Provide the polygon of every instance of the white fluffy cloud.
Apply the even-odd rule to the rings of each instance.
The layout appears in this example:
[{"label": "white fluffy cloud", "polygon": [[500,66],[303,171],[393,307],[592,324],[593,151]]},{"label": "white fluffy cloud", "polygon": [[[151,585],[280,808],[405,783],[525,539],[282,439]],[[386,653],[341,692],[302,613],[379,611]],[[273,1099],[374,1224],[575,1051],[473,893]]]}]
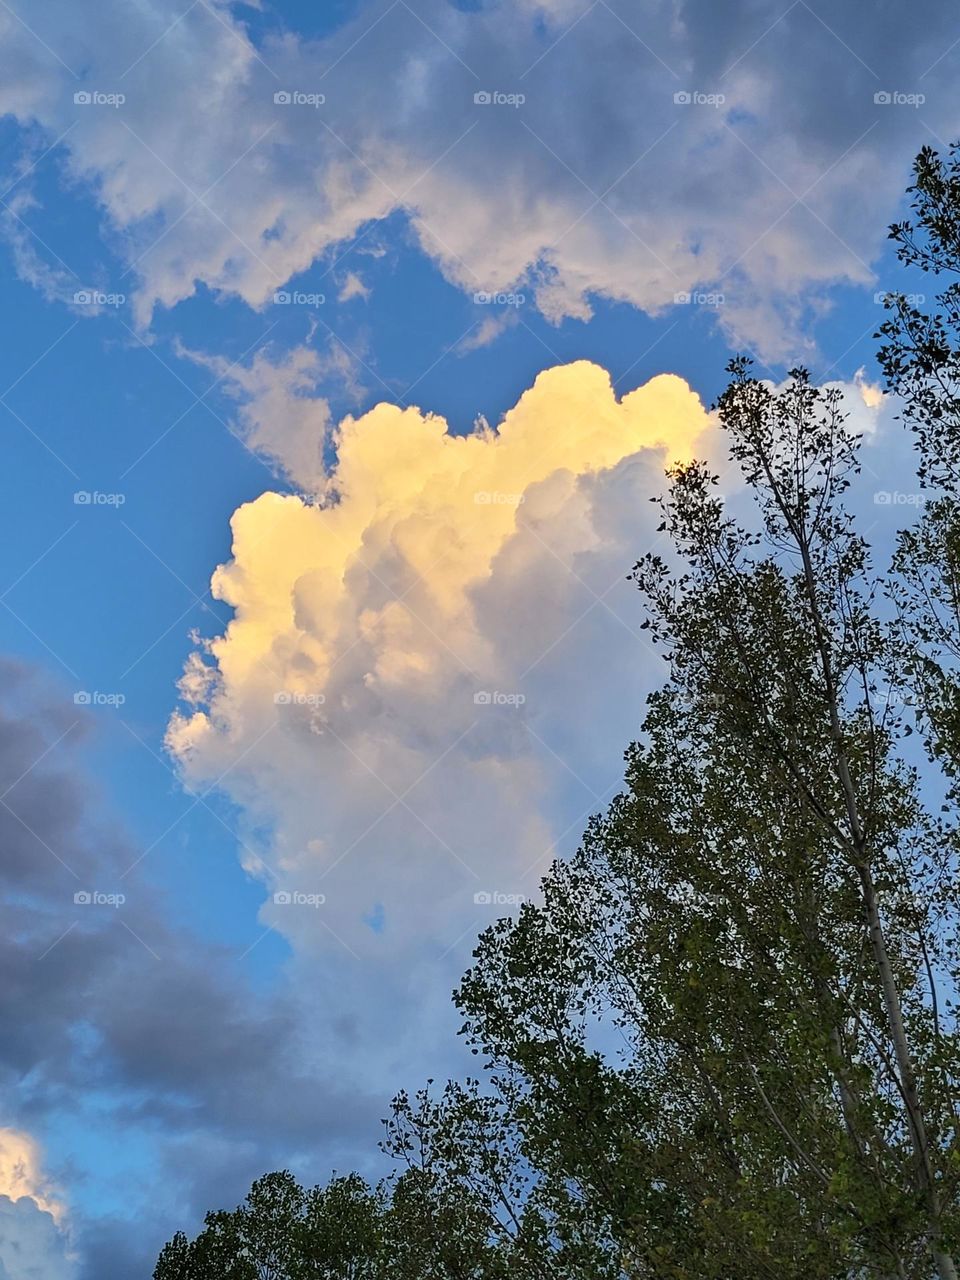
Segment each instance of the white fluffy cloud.
[{"label": "white fluffy cloud", "polygon": [[[645,499],[661,487],[665,460],[688,455],[710,422],[700,400],[679,377],[663,375],[617,400],[604,369],[583,361],[543,372],[495,431],[481,422],[470,436],[452,436],[442,418],[385,404],[340,424],[335,435],[337,467],[310,499],[268,492],[233,516],[233,559],[214,574],[214,593],[236,610],[227,631],[189,662],[182,690],[192,709],[173,720],[168,741],[192,784],[220,783],[245,808],[252,830],[272,830],[247,861],[273,892],[326,896],[323,907],[267,901],[263,919],[308,947],[330,943],[329,927],[354,952],[397,945],[436,954],[479,923],[475,893],[529,894],[567,826],[567,846],[619,777],[618,748],[635,731],[645,685],[658,674],[639,634],[636,594],[624,579],[633,558],[653,542],[655,519]],[[265,365],[248,385],[256,418],[280,404],[289,369],[276,369],[278,391],[268,389]],[[303,455],[304,399],[290,441],[294,475]],[[269,445],[277,457],[280,423]]]},{"label": "white fluffy cloud", "polygon": [[[945,46],[945,6],[919,0],[906,38],[903,13],[857,3],[823,17],[805,0],[786,9],[774,0],[726,6],[584,3],[486,4],[468,11],[441,0],[364,4],[344,27],[323,39],[305,40],[264,23],[254,48],[240,19],[219,0],[183,7],[166,0],[136,7],[106,0],[93,23],[84,7],[57,2],[32,15],[30,31],[6,6],[0,13],[4,49],[0,107],[35,129],[33,157],[59,139],[69,177],[93,186],[112,240],[139,282],[138,317],[189,296],[200,282],[262,307],[288,279],[328,251],[341,252],[387,213],[405,211],[422,246],[452,281],[469,291],[507,288],[521,280],[551,318],[588,315],[592,294],[618,299],[656,313],[684,291],[710,289],[724,293],[723,322],[734,335],[772,355],[798,354],[804,310],[836,282],[865,284],[916,147],[932,135],[949,139],[960,123]],[[10,223],[24,270],[53,288],[64,268],[52,258],[44,271],[19,222]],[[922,93],[920,108],[874,103],[876,92]],[[524,96],[521,106],[473,102],[477,93]],[[122,105],[73,102],[77,93],[125,96]]]}]

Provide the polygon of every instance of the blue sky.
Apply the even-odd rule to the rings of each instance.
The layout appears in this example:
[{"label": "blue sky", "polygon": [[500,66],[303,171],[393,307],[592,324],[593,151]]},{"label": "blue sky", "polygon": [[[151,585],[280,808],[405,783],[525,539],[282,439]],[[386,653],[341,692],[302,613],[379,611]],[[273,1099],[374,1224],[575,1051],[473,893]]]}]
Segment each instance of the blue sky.
[{"label": "blue sky", "polygon": [[[669,456],[723,455],[706,415],[733,351],[751,351],[772,379],[800,361],[844,388],[869,437],[866,487],[907,488],[894,408],[873,394],[877,289],[908,286],[885,242],[918,148],[957,134],[955,22],[941,3],[829,14],[807,4],[613,4],[550,0],[495,4],[174,4],[4,7],[0,136],[3,437],[0,626],[7,1023],[18,1030],[0,1069],[0,1175],[19,1160],[31,1177],[8,1187],[20,1247],[46,1277],[143,1277],[171,1230],[241,1196],[252,1175],[285,1164],[316,1180],[352,1164],[377,1172],[377,1122],[395,1088],[461,1068],[447,996],[491,910],[473,895],[529,896],[547,857],[566,851],[618,784],[621,754],[659,677],[625,573],[656,536],[648,506]],[[76,891],[125,895],[121,906],[73,903]],[[502,439],[453,442],[508,416]],[[24,1274],[0,1247],[0,1277]],[[287,908],[274,893],[326,899]]]}]

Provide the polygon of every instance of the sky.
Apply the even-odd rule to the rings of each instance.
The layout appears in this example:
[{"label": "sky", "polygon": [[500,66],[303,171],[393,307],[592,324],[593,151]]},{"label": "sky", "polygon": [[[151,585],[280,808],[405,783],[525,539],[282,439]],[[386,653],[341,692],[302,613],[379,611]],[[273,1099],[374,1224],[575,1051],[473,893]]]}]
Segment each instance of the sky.
[{"label": "sky", "polygon": [[165,1239],[240,1199],[255,1176],[284,1166],[311,1183],[351,1168],[380,1177],[379,1123],[395,1090],[466,1070],[449,995],[482,927],[537,893],[538,879],[612,796],[663,663],[645,641],[630,566],[659,543],[653,506],[669,462],[706,457],[734,511],[745,501],[710,410],[737,351],[776,384],[798,363],[842,389],[864,439],[865,472],[854,499],[879,547],[920,503],[895,405],[881,393],[875,351],[884,290],[933,291],[898,267],[887,241],[920,146],[946,147],[960,132],[960,25],[948,3],[811,5],[804,0],[460,0],[73,3],[0,0],[0,271],[3,287],[0,609],[0,1280],[145,1280]]}]

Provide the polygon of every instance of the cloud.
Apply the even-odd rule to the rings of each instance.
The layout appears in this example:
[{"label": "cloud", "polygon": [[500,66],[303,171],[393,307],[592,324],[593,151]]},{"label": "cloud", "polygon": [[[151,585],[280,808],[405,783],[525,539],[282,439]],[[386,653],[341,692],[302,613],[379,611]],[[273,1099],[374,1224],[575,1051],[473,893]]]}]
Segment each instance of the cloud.
[{"label": "cloud", "polygon": [[865,369],[862,367],[855,371],[854,383],[865,406],[871,410],[878,410],[884,403],[885,393],[881,385],[868,380]]},{"label": "cloud", "polygon": [[[660,313],[681,293],[704,289],[723,294],[716,316],[732,338],[780,358],[804,353],[803,325],[838,283],[865,285],[901,195],[911,154],[931,135],[950,139],[960,123],[952,82],[950,14],[937,0],[918,0],[910,15],[857,2],[827,16],[807,0],[786,8],[775,0],[716,6],[693,0],[673,6],[562,3],[458,7],[440,0],[362,5],[343,27],[315,41],[277,30],[266,10],[257,46],[226,4],[128,6],[108,0],[92,25],[82,10],[62,2],[49,5],[32,31],[3,11],[5,77],[0,104],[35,136],[57,143],[66,177],[94,192],[111,245],[139,279],[137,318],[191,296],[199,283],[262,308],[285,282],[321,258],[332,271],[353,243],[362,253],[387,215],[402,211],[420,245],[450,281],[470,292],[524,286],[548,318],[587,317],[598,295]],[[50,289],[59,277],[26,260],[18,227],[22,268]]]},{"label": "cloud", "polygon": [[455,350],[459,356],[492,344],[504,331],[518,323],[517,311],[513,308],[502,308],[500,312],[484,317],[477,326],[456,344]]},{"label": "cloud", "polygon": [[17,1200],[23,1196],[29,1196],[43,1212],[49,1213],[56,1221],[63,1215],[63,1208],[42,1171],[40,1149],[36,1140],[27,1133],[12,1128],[2,1128],[0,1132],[0,1194],[12,1200]]},{"label": "cloud", "polygon": [[338,300],[342,303],[359,297],[365,300],[370,296],[371,291],[356,272],[348,272],[338,292]]},{"label": "cloud", "polygon": [[318,383],[336,371],[312,347],[300,346],[286,352],[278,359],[271,359],[265,351],[259,351],[248,366],[235,366],[225,358],[208,356],[181,348],[180,354],[208,368],[222,383],[226,392],[242,402],[238,418],[239,435],[248,448],[277,465],[305,489],[312,491],[321,484],[324,473],[323,448],[332,426],[329,402],[317,394]]},{"label": "cloud", "polygon": [[75,1280],[76,1262],[64,1224],[64,1207],[43,1171],[39,1144],[29,1133],[6,1127],[0,1130],[0,1279],[5,1280]]},{"label": "cloud", "polygon": [[[183,692],[190,706],[170,723],[169,744],[191,786],[221,784],[245,810],[252,830],[272,829],[271,841],[252,841],[245,865],[268,886],[262,919],[306,949],[362,959],[395,948],[411,957],[434,958],[479,925],[475,893],[529,893],[565,825],[578,822],[619,775],[619,762],[599,740],[619,717],[614,742],[627,741],[640,713],[637,665],[651,667],[640,638],[635,594],[624,580],[634,556],[656,540],[654,512],[644,500],[661,488],[665,461],[689,455],[710,424],[698,396],[677,376],[663,375],[618,399],[604,370],[584,361],[543,371],[495,431],[482,421],[468,435],[457,435],[436,415],[384,404],[339,424],[332,436],[337,464],[320,487],[312,464],[301,472],[308,401],[296,404],[289,456],[282,448],[283,419],[272,419],[268,446],[295,478],[314,484],[310,498],[269,492],[234,513],[233,559],[214,574],[213,592],[236,611],[227,629],[189,662]],[[284,393],[290,372],[281,362],[272,391],[265,363],[244,385],[253,398],[246,411],[259,423]]]},{"label": "cloud", "polygon": [[0,1280],[73,1280],[77,1275],[77,1263],[70,1251],[66,1239],[49,1212],[41,1208],[33,1198],[25,1195],[15,1200],[0,1193]]}]

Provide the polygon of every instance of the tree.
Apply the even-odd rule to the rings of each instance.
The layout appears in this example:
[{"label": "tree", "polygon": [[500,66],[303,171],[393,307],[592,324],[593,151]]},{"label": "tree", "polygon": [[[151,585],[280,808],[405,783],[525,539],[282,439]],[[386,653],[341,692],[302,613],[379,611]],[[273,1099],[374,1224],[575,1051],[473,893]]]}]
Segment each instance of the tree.
[{"label": "tree", "polygon": [[960,657],[960,147],[953,146],[945,159],[928,147],[917,156],[910,190],[915,218],[893,225],[890,233],[902,262],[928,276],[954,278],[936,297],[937,310],[927,310],[925,295],[888,294],[886,301],[888,315],[878,334],[885,340],[879,354],[889,388],[902,398],[904,418],[916,435],[920,458],[919,477],[928,497],[921,520],[901,535],[896,565],[905,594],[900,618],[915,654],[914,669],[931,750],[952,779],[960,766],[960,692],[956,676]]},{"label": "tree", "polygon": [[325,1187],[305,1191],[288,1171],[269,1174],[255,1182],[243,1205],[232,1211],[207,1213],[204,1228],[192,1243],[180,1232],[162,1250],[153,1280],[381,1280],[385,1275],[383,1229],[384,1205],[379,1191],[371,1190],[357,1174],[334,1179]]}]

